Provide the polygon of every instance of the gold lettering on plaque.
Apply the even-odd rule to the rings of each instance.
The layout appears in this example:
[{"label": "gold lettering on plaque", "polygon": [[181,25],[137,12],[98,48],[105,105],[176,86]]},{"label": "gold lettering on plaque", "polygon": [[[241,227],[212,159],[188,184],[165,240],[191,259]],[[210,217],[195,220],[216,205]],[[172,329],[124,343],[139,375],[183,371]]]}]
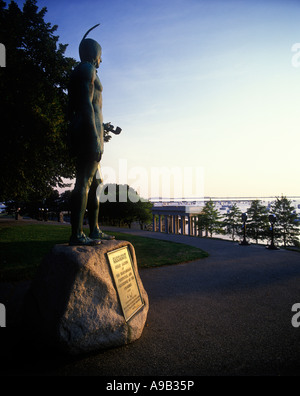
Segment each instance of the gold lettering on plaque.
[{"label": "gold lettering on plaque", "polygon": [[131,255],[128,246],[124,247],[108,253],[107,254],[113,275],[116,287],[119,297],[123,313],[126,321],[128,321],[138,310],[144,306],[144,303],[139,289],[134,271],[133,266]]}]

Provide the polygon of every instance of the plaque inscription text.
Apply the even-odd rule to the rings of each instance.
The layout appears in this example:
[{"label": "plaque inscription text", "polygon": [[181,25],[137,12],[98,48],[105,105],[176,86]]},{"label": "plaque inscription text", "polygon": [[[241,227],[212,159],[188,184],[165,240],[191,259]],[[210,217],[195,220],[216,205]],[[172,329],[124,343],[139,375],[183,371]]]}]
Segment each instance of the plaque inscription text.
[{"label": "plaque inscription text", "polygon": [[144,303],[139,289],[134,271],[133,266],[131,255],[128,246],[124,247],[108,253],[107,254],[113,275],[118,294],[125,319],[127,321],[141,308],[143,307]]}]

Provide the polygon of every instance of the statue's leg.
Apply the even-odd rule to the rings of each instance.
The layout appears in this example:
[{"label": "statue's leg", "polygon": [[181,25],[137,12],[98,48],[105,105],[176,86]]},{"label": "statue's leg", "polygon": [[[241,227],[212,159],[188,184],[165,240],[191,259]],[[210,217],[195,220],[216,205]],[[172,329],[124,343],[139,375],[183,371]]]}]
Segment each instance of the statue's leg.
[{"label": "statue's leg", "polygon": [[96,244],[89,240],[85,235],[83,231],[83,223],[85,212],[87,207],[88,197],[89,190],[92,184],[93,180],[98,164],[96,161],[82,161],[77,163],[76,182],[75,187],[72,194],[72,208],[71,213],[72,235],[70,241],[70,245],[83,244],[81,245]]},{"label": "statue's leg", "polygon": [[97,193],[98,192],[98,188],[101,184],[101,181],[98,176],[98,172],[96,170],[96,173],[94,177],[89,191],[87,207],[88,211],[88,217],[90,229],[90,233],[92,234],[96,232],[98,228],[99,205],[99,199],[100,199]]},{"label": "statue's leg", "polygon": [[88,208],[88,216],[90,228],[90,238],[96,240],[111,240],[116,238],[106,234],[100,230],[98,222],[99,220],[99,203],[101,191],[101,186],[103,182],[100,171],[100,165],[96,172],[94,177],[92,183],[89,193],[87,208]]}]

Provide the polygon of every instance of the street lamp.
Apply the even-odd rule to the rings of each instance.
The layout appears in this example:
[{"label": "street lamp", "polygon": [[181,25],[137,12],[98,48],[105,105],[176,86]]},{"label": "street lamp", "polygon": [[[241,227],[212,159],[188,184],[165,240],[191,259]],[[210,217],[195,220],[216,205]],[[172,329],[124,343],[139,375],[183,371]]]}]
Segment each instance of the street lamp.
[{"label": "street lamp", "polygon": [[274,241],[274,225],[276,222],[276,216],[274,214],[270,214],[269,217],[269,221],[271,225],[270,229],[271,231],[271,245],[267,246],[266,248],[270,250],[279,250],[279,248],[275,246]]},{"label": "street lamp", "polygon": [[243,213],[242,215],[243,229],[243,240],[240,244],[240,245],[245,246],[249,246],[250,244],[246,239],[246,227],[247,217],[247,213]]}]

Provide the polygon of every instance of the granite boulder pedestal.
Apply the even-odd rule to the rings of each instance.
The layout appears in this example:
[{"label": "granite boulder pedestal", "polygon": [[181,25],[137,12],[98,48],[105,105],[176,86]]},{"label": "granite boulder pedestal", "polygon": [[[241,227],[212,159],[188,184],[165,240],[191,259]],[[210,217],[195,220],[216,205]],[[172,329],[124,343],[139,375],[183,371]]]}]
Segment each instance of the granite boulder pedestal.
[{"label": "granite boulder pedestal", "polygon": [[[133,342],[141,337],[146,321],[149,308],[149,300],[139,275],[134,247],[128,241],[120,241],[103,241],[100,246],[80,246],[56,245],[43,261],[28,293],[25,305],[25,315],[27,324],[35,334],[47,341],[58,345],[70,354],[75,355],[125,345]],[[132,258],[132,266],[143,304],[133,316],[126,322],[107,253],[127,246]]]}]

